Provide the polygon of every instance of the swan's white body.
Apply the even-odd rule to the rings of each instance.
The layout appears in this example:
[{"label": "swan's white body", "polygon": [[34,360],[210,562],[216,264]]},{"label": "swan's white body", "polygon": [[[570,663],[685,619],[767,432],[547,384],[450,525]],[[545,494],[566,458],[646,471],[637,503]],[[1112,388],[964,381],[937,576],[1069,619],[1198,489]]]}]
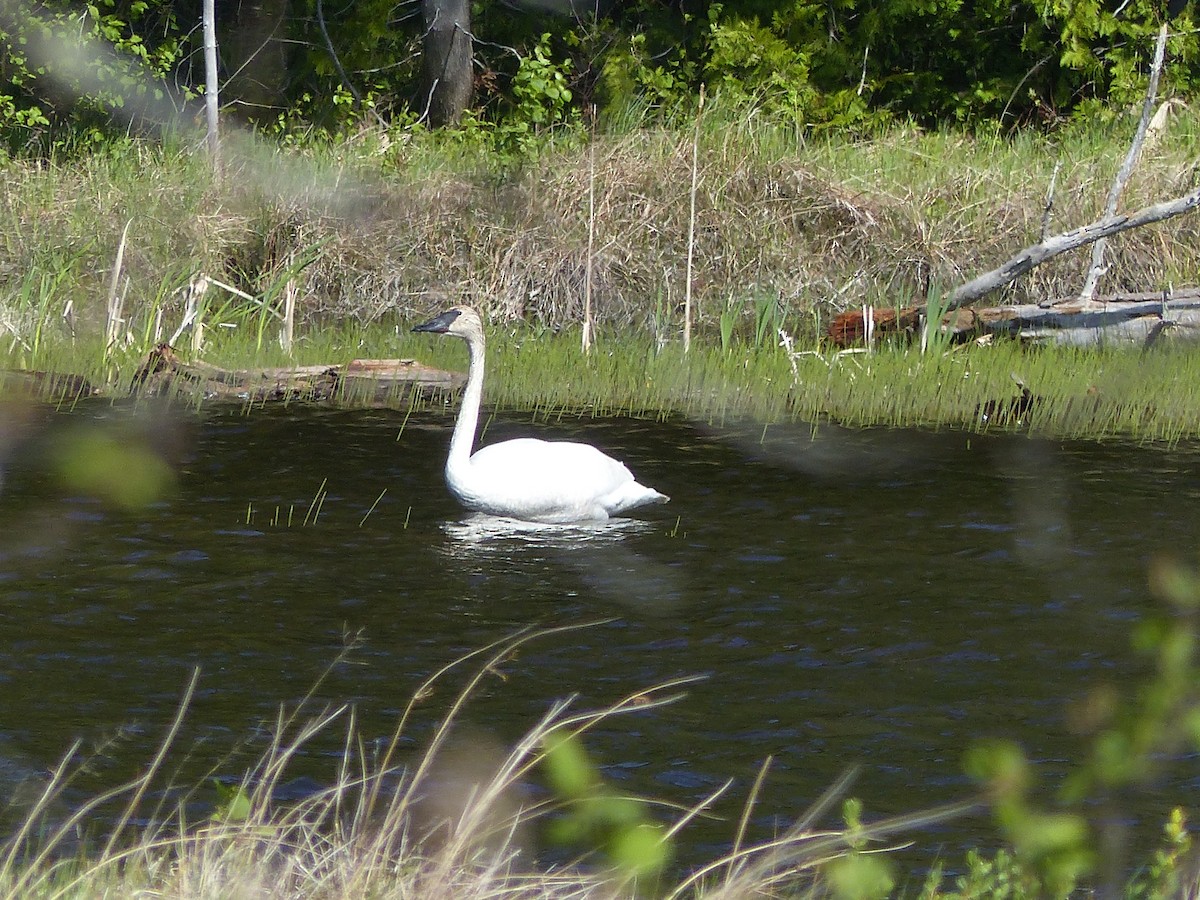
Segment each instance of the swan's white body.
[{"label": "swan's white body", "polygon": [[489,445],[471,453],[478,421],[484,374],[484,333],[478,313],[467,307],[455,307],[412,330],[453,335],[466,341],[469,351],[468,377],[450,445],[444,476],[451,492],[468,510],[538,522],[573,522],[604,519],[646,504],[667,502],[669,497],[638,483],[625,465],[587,444],[522,438]]}]

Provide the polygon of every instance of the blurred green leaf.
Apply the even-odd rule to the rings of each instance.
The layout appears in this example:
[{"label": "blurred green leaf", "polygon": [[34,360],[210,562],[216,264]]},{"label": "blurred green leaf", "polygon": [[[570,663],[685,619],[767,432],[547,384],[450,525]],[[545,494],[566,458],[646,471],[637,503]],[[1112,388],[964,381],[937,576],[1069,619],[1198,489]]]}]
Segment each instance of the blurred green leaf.
[{"label": "blurred green leaf", "polygon": [[213,816],[214,820],[225,823],[244,822],[249,818],[251,811],[251,802],[248,794],[242,785],[228,786],[219,781],[213,780],[219,800],[218,807]]},{"label": "blurred green leaf", "polygon": [[833,860],[826,866],[825,873],[834,894],[840,900],[871,900],[888,896],[896,884],[890,863],[880,855],[868,854],[855,851]]},{"label": "blurred green leaf", "polygon": [[579,799],[588,796],[600,783],[599,774],[577,735],[561,731],[553,731],[543,739],[544,758],[543,762],[547,779],[552,789],[561,796],[568,799]]},{"label": "blurred green leaf", "polygon": [[163,498],[172,487],[174,480],[173,470],[162,457],[138,439],[105,429],[93,427],[81,427],[63,437],[55,448],[54,457],[57,474],[67,489],[97,498],[113,506],[129,510],[141,509]]},{"label": "blurred green leaf", "polygon": [[608,843],[608,853],[613,862],[631,876],[637,878],[644,878],[657,875],[664,870],[671,857],[671,844],[660,826],[649,822],[643,822],[618,829]]}]

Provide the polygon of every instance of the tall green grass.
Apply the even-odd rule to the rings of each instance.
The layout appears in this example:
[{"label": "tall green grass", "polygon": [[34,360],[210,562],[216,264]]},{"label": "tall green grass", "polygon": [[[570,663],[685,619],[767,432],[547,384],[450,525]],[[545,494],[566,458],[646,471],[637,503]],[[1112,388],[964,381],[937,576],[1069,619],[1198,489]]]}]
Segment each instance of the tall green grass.
[{"label": "tall green grass", "polygon": [[[492,404],[549,416],[565,411],[597,415],[679,415],[712,421],[731,419],[833,421],[847,425],[1024,431],[1030,434],[1075,439],[1119,438],[1169,442],[1200,436],[1200,355],[1181,347],[1148,354],[1130,350],[1033,350],[1010,341],[987,347],[966,346],[922,354],[912,347],[886,347],[868,354],[816,350],[790,354],[781,348],[767,347],[730,353],[710,345],[685,354],[676,344],[657,350],[636,339],[601,340],[598,352],[583,355],[573,334],[523,339],[518,334],[491,341],[485,397]],[[465,351],[455,342],[426,342],[422,348],[405,341],[405,351],[449,368],[463,368]],[[989,403],[1005,412],[1022,397],[1018,381],[1033,394],[1028,410],[1017,416],[982,416]]]},{"label": "tall green grass", "polygon": [[[1004,136],[897,128],[871,136],[819,135],[762,121],[748,110],[711,103],[700,121],[695,236],[689,247],[693,118],[631,119],[599,132],[592,147],[567,135],[520,159],[497,160],[484,140],[422,134],[401,142],[367,131],[340,143],[286,148],[232,139],[229,170],[220,180],[184,148],[128,142],[66,165],[13,162],[4,173],[8,201],[0,211],[0,366],[75,372],[117,396],[151,345],[175,335],[186,314],[189,281],[203,275],[222,280],[252,299],[212,287],[201,297],[205,360],[232,368],[344,362],[354,357],[408,356],[461,368],[460,348],[410,340],[407,326],[437,307],[464,300],[482,308],[492,322],[490,400],[536,411],[817,418],[860,424],[978,427],[978,407],[1011,399],[1015,374],[1039,399],[1020,425],[1036,433],[1174,440],[1198,433],[1187,353],[1030,352],[1002,342],[989,350],[934,347],[923,357],[887,347],[869,355],[835,355],[816,340],[829,315],[867,302],[892,307],[914,302],[930,284],[946,288],[996,264],[1039,237],[1047,188],[1058,165],[1052,231],[1090,222],[1100,210],[1133,121]],[[1200,231],[1186,217],[1121,237],[1110,246],[1108,286],[1151,289],[1200,281]],[[1126,193],[1129,205],[1183,193],[1188,188],[1200,113],[1185,111],[1148,147]],[[1039,268],[1012,289],[1023,300],[1072,294],[1088,262],[1070,255]],[[116,288],[123,299],[117,342],[101,346],[118,244],[127,223],[130,229]],[[588,270],[601,344],[591,357],[574,352]],[[695,343],[686,358],[679,349],[686,261],[694,251]],[[291,280],[298,287],[297,345],[285,353],[278,341],[282,289]],[[589,222],[585,170],[595,156],[595,222]],[[776,345],[781,327],[794,337],[794,359]],[[193,331],[182,331],[176,348],[189,357]]]},{"label": "tall green grass", "polygon": [[[655,417],[680,416],[712,422],[740,420],[835,422],[847,425],[1010,431],[1067,439],[1116,438],[1170,443],[1200,437],[1200,356],[1185,347],[1161,347],[1149,352],[1120,349],[1039,349],[1004,340],[986,348],[969,345],[920,351],[915,347],[886,345],[871,352],[840,352],[814,345],[808,350],[770,346],[721,348],[717,341],[698,343],[686,354],[676,342],[659,346],[640,334],[601,333],[592,353],[583,353],[575,330],[494,329],[488,344],[485,402],[494,408],[529,411],[536,420],[566,415]],[[446,371],[465,371],[466,353],[461,343],[408,334],[408,322],[363,327],[347,322],[307,332],[288,353],[274,340],[263,341],[257,319],[228,328],[211,327],[202,360],[219,362],[228,369],[254,371],[303,365],[343,366],[356,358],[410,358]],[[128,395],[134,371],[144,358],[137,342],[115,354],[94,342],[89,346],[46,345],[35,358],[22,348],[0,352],[0,368],[38,368],[82,375],[110,398]],[[454,407],[428,401],[442,390],[413,396],[401,385],[383,400],[396,407],[454,412]],[[380,399],[369,383],[358,383],[336,400],[343,405],[375,405]],[[199,404],[203,398],[180,383],[180,394]],[[26,383],[9,377],[9,389]],[[1022,404],[1022,385],[1032,395]]]},{"label": "tall green grass", "polygon": [[[368,324],[394,314],[416,317],[445,300],[469,300],[502,323],[518,318],[557,329],[579,325],[585,272],[590,270],[597,323],[608,328],[635,326],[667,339],[678,323],[688,252],[694,253],[696,326],[717,338],[724,317],[730,344],[760,341],[761,311],[772,301],[798,338],[813,332],[823,317],[866,302],[888,306],[909,305],[930,283],[948,288],[999,263],[1039,237],[1047,189],[1058,166],[1051,228],[1064,231],[1095,219],[1133,129],[1133,117],[1107,125],[1001,136],[897,127],[871,136],[805,133],[711,101],[701,119],[693,242],[690,179],[694,119],[680,119],[677,127],[649,119],[598,132],[591,147],[579,139],[548,140],[538,153],[513,161],[465,135],[416,134],[402,141],[366,131],[340,143],[299,148],[232,139],[227,177],[217,179],[185,149],[129,142],[67,165],[12,162],[4,172],[7,202],[0,212],[0,321],[48,321],[30,313],[37,303],[17,289],[26,276],[59,279],[54,313],[72,301],[76,336],[103,326],[103,304],[120,234],[130,222],[125,272],[132,315],[156,304],[177,320],[183,300],[161,286],[204,273],[258,297],[269,297],[292,260],[317,247],[317,258],[300,273],[300,332],[333,319]],[[1110,245],[1106,287],[1150,290],[1197,281],[1198,232],[1185,218],[1122,236]],[[1144,154],[1125,195],[1130,208],[1187,192],[1200,113],[1180,112]],[[1043,265],[1013,289],[1017,299],[1040,300],[1071,295],[1087,266],[1086,254],[1073,254]],[[594,218],[588,217],[588,180],[578,176],[595,156]]]}]

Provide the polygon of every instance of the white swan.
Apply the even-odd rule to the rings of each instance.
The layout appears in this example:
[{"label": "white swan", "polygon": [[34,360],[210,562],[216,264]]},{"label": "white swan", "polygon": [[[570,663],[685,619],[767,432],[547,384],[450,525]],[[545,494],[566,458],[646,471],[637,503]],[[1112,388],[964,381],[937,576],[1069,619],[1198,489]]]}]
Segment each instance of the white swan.
[{"label": "white swan", "polygon": [[669,497],[638,483],[625,465],[587,444],[520,438],[486,446],[471,454],[477,424],[483,386],[485,340],[481,317],[470,307],[459,306],[448,310],[412,331],[452,335],[465,340],[469,350],[468,376],[451,441],[444,476],[452,494],[468,509],[494,515],[538,522],[562,523],[604,519],[646,504],[667,502]]}]

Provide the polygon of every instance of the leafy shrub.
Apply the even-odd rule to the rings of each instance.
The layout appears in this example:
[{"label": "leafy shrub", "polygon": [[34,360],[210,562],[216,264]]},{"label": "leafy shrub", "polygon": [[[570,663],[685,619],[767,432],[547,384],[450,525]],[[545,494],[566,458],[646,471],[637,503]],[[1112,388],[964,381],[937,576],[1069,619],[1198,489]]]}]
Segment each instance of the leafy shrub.
[{"label": "leafy shrub", "polygon": [[[11,149],[35,148],[39,152],[62,151],[93,144],[155,117],[155,111],[189,93],[175,96],[165,80],[184,55],[184,41],[170,4],[162,0],[97,0],[84,6],[61,1],[41,4],[37,14],[10,3],[0,17],[0,43],[4,58],[0,66],[0,138]],[[153,43],[144,37],[149,33],[157,36]]]}]

